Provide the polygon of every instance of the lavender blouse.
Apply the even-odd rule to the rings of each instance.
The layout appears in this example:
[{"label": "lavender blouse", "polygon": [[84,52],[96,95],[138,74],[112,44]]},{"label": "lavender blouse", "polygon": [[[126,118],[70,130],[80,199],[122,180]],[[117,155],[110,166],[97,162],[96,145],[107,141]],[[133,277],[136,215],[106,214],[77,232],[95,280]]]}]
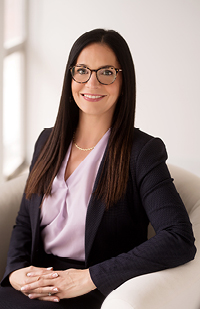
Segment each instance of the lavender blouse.
[{"label": "lavender blouse", "polygon": [[71,151],[72,143],[70,145],[59,171],[52,184],[52,195],[44,198],[43,201],[41,211],[41,218],[42,236],[44,247],[46,253],[81,261],[85,261],[85,225],[87,208],[91,195],[98,169],[107,145],[110,133],[110,128],[95,147],[79,165],[66,181],[65,181],[64,177],[67,164]]}]

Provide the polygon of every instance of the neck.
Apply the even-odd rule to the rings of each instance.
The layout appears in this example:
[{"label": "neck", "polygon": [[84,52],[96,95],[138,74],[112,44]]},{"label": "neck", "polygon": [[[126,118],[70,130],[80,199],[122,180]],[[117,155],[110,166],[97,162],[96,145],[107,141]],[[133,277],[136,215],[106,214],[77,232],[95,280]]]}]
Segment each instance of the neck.
[{"label": "neck", "polygon": [[74,137],[75,140],[78,145],[83,148],[87,148],[94,147],[108,130],[111,125],[111,121],[106,121],[105,117],[103,120],[98,117],[87,116],[89,115],[82,117],[81,115],[79,118],[79,123],[76,131]]}]

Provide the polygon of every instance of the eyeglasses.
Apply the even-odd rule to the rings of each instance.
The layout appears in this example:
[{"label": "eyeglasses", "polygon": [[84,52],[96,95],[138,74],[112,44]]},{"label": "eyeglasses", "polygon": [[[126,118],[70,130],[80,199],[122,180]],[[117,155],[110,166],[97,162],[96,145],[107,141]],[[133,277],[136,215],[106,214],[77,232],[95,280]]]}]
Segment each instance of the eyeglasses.
[{"label": "eyeglasses", "polygon": [[96,77],[99,82],[100,83],[104,85],[108,85],[112,84],[115,80],[117,76],[118,72],[122,71],[122,69],[118,69],[113,67],[108,67],[110,66],[100,68],[96,70],[92,70],[85,66],[81,65],[76,65],[72,67],[71,66],[70,70],[73,80],[77,82],[78,83],[84,83],[88,82],[91,77],[93,71],[94,72],[96,73]]}]

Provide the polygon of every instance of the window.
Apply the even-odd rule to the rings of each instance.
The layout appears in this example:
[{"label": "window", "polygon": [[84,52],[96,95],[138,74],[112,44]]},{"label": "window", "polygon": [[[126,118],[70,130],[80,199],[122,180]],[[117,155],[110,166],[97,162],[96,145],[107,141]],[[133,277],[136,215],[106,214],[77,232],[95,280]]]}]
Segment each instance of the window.
[{"label": "window", "polygon": [[1,134],[2,172],[2,178],[7,179],[14,173],[15,173],[24,162],[24,142],[25,138],[24,115],[25,83],[25,60],[26,52],[25,54],[26,32],[26,0],[4,0],[2,13],[3,23],[2,32],[1,36],[3,37],[2,44],[3,53],[2,60],[2,90],[1,99],[2,103],[1,111],[2,115]]}]

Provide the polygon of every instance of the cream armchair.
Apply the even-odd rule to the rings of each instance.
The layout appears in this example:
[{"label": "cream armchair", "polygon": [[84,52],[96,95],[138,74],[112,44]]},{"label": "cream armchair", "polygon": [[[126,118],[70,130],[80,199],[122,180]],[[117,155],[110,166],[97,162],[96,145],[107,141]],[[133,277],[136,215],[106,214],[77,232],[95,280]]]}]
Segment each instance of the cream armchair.
[{"label": "cream armchair", "polygon": [[[182,266],[175,268],[137,277],[127,281],[107,296],[102,306],[102,309],[200,309],[200,255],[198,251],[195,260]],[[2,277],[5,269],[7,252],[12,229],[18,211],[27,175],[26,174],[0,185],[0,280]],[[175,184],[186,206],[190,219],[192,223],[196,240],[196,247],[200,249],[200,178],[184,170],[174,166],[169,166],[172,177],[175,179]],[[153,237],[153,231],[150,226],[149,233],[149,237]]]},{"label": "cream armchair", "polygon": [[[173,166],[169,166],[170,171],[172,176],[175,180],[176,187],[185,205],[192,223],[196,241],[197,253],[194,260],[186,264],[179,267],[149,274],[130,279],[108,295],[100,309],[200,309],[200,254],[198,250],[200,247],[200,178],[180,168]],[[153,236],[152,226],[149,230],[149,237]]]}]

